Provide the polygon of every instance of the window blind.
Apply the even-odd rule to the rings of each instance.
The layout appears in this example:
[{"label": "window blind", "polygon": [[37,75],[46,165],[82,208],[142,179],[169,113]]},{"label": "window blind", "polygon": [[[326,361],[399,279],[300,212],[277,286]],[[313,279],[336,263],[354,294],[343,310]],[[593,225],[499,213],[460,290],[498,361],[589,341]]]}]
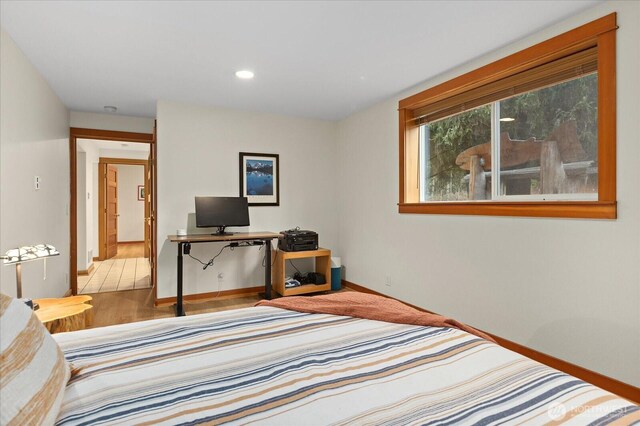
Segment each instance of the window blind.
[{"label": "window blind", "polygon": [[413,110],[413,116],[409,121],[416,121],[420,124],[431,122],[469,110],[492,102],[508,98],[519,94],[546,87],[589,74],[597,72],[597,66],[598,54],[597,47],[592,47],[581,51],[487,84]]}]

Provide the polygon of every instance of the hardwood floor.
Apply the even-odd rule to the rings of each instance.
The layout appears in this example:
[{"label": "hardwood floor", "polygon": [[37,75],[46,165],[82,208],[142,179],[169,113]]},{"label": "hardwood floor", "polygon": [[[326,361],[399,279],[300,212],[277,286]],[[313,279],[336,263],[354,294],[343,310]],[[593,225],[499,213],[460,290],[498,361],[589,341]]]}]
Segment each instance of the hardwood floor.
[{"label": "hardwood floor", "polygon": [[144,257],[144,245],[143,241],[138,243],[118,243],[117,254],[112,258],[116,259],[139,258]]},{"label": "hardwood floor", "polygon": [[[153,289],[142,289],[116,292],[92,294],[94,307],[93,312],[94,317],[92,328],[161,318],[175,317],[174,305],[154,307]],[[217,299],[208,301],[185,301],[184,305],[186,314],[191,315],[236,309],[254,306],[257,301],[263,300],[263,293],[243,296],[223,296]],[[354,290],[344,287],[339,292],[352,291]],[[281,296],[274,294],[276,298]],[[317,293],[324,294],[329,292]]]},{"label": "hardwood floor", "polygon": [[125,244],[119,243],[117,255],[112,258],[103,261],[95,260],[90,275],[78,275],[77,282],[78,294],[91,294],[127,290],[146,288],[151,287],[151,274],[149,260],[143,257],[144,253],[144,243],[139,243]]},{"label": "hardwood floor", "polygon": [[94,267],[91,274],[87,276],[78,276],[77,282],[79,294],[88,294],[147,288],[151,287],[150,268],[148,259],[144,258],[130,258],[126,259],[110,259],[103,261],[94,261]]},{"label": "hardwood floor", "polygon": [[[143,289],[141,290],[132,290],[121,292],[99,293],[93,294],[94,318],[92,328],[147,320],[160,318],[175,317],[174,306],[155,307],[154,305],[152,289]],[[252,306],[262,298],[260,294],[239,297],[233,296],[210,301],[185,302],[185,310],[188,315],[242,308]]]}]

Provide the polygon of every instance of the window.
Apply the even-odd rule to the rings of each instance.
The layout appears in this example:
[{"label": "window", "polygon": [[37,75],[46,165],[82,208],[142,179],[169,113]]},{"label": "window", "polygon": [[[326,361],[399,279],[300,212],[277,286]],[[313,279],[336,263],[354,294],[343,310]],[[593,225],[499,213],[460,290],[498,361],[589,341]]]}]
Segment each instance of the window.
[{"label": "window", "polygon": [[615,174],[615,13],[450,81],[400,101],[400,213],[480,214],[528,216],[616,218]]}]

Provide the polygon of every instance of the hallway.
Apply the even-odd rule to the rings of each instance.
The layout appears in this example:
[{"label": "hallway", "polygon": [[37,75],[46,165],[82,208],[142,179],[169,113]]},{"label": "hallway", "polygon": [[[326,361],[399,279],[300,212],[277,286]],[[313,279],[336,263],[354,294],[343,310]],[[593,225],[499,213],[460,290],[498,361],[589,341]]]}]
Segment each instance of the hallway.
[{"label": "hallway", "polygon": [[90,275],[78,276],[78,293],[83,294],[98,293],[138,289],[151,288],[150,272],[150,268],[148,259],[143,257],[144,253],[144,243],[137,243],[135,244],[118,244],[118,254],[111,259],[103,261],[94,261],[94,267]]}]

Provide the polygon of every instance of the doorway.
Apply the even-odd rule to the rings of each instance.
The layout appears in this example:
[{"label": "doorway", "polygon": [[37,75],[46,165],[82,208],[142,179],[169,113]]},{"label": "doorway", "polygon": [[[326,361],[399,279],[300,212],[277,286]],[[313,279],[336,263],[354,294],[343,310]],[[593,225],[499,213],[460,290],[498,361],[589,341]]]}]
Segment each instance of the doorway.
[{"label": "doorway", "polygon": [[148,289],[149,295],[153,294],[153,301],[157,298],[156,282],[155,221],[155,133],[149,134],[71,128],[70,142],[71,166],[71,198],[77,202],[71,202],[71,246],[70,289],[72,294],[88,294],[102,292],[141,289]]},{"label": "doorway", "polygon": [[[150,265],[149,259],[150,249],[150,235],[149,218],[151,209],[150,200],[147,196],[149,184],[148,160],[149,148],[148,144],[128,143],[121,149],[109,149],[111,144],[107,141],[95,141],[80,139],[78,143],[78,149],[84,147],[86,151],[95,152],[97,148],[104,148],[97,151],[118,157],[98,157],[97,168],[97,198],[94,202],[97,214],[97,220],[94,224],[93,234],[98,237],[96,249],[98,256],[93,258],[91,271],[78,270],[78,294],[88,294],[151,288]],[[79,269],[83,253],[79,250]],[[82,167],[78,163],[79,181]],[[82,227],[80,214],[77,224]],[[79,240],[83,234],[79,230],[78,234]],[[83,160],[79,151],[78,161]],[[80,239],[78,246],[82,246]]]}]

